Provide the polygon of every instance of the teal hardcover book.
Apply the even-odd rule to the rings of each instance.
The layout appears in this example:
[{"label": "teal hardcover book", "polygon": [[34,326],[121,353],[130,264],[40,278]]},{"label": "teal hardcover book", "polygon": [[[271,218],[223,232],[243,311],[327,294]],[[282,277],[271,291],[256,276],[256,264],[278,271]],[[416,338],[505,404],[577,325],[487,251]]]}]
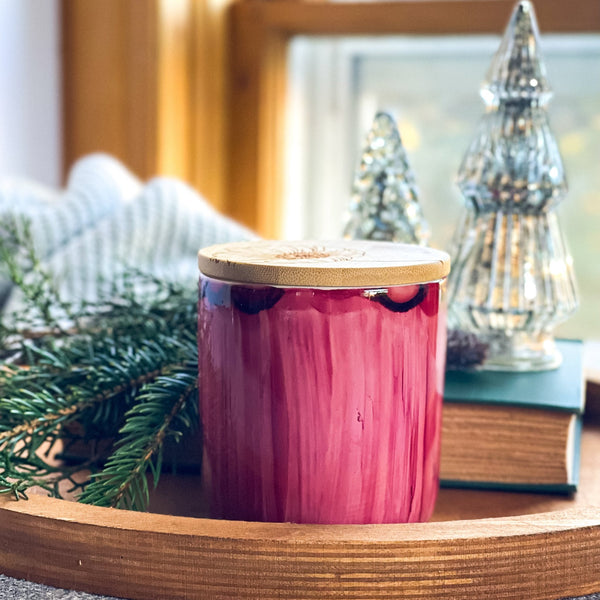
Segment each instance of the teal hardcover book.
[{"label": "teal hardcover book", "polygon": [[563,357],[560,367],[554,370],[534,372],[466,371],[448,371],[446,375],[444,397],[445,402],[463,402],[467,401],[500,404],[511,404],[544,409],[553,409],[579,413],[583,412],[584,395],[583,366],[583,343],[578,340],[558,340],[557,345]]},{"label": "teal hardcover book", "polygon": [[558,345],[563,357],[562,364],[556,370],[537,372],[447,371],[444,400],[441,473],[442,485],[448,487],[467,487],[569,493],[576,491],[579,474],[579,454],[584,403],[583,345],[580,341],[560,340]]}]

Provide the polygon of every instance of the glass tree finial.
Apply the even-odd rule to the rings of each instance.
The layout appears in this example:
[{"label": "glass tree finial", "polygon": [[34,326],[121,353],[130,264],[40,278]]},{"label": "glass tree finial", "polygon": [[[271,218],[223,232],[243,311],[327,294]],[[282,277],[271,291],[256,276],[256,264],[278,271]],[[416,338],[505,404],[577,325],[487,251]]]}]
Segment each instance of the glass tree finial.
[{"label": "glass tree finial", "polygon": [[378,112],[367,135],[359,166],[356,172],[352,188],[352,198],[344,233],[345,239],[367,239],[411,243],[425,245],[429,236],[429,228],[423,217],[414,176],[409,164],[396,123],[388,113]]},{"label": "glass tree finial", "polygon": [[488,109],[459,169],[458,184],[465,199],[465,208],[453,241],[453,267],[448,280],[450,326],[474,333],[490,345],[484,368],[506,370],[536,370],[556,367],[561,361],[552,336],[552,329],[577,309],[577,296],[571,257],[562,234],[555,209],[567,192],[565,174],[557,143],[551,132],[545,107],[551,94],[538,48],[538,34],[534,11],[530,2],[522,1],[516,5],[499,50],[495,56],[481,93]]}]

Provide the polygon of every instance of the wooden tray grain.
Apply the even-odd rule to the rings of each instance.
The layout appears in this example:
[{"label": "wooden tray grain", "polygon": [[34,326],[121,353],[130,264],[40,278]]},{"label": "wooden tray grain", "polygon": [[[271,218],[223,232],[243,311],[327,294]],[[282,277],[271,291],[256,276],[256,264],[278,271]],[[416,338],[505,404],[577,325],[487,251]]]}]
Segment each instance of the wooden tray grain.
[{"label": "wooden tray grain", "polygon": [[584,431],[582,452],[581,491],[573,498],[546,495],[457,490],[441,490],[433,522],[422,524],[346,526],[327,526],[236,522],[161,514],[157,512],[202,514],[199,483],[195,477],[163,478],[163,490],[154,500],[153,513],[145,514],[91,507],[34,495],[28,502],[0,498],[0,572],[10,576],[72,589],[139,600],[207,598],[211,599],[258,598],[262,600],[346,598],[359,599],[430,598],[443,599],[498,598],[548,600],[600,592],[600,424],[597,397],[593,397]]}]

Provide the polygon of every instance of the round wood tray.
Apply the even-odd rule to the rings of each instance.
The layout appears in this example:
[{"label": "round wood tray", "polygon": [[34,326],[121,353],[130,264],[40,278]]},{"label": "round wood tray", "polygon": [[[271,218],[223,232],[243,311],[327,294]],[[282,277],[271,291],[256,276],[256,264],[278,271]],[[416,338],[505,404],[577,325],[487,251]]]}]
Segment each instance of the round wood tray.
[{"label": "round wood tray", "polygon": [[[92,507],[38,496],[22,502],[0,497],[0,572],[10,576],[76,590],[135,599],[231,598],[296,599],[353,598],[363,600],[378,598],[521,598],[546,600],[600,592],[600,486],[600,416],[598,387],[592,385],[583,437],[580,492],[573,498],[517,493],[441,489],[433,522],[421,524],[340,526],[279,524],[220,521],[192,516],[203,512],[199,483],[196,477],[163,478],[161,491],[153,500],[152,513],[146,514]],[[158,512],[193,515],[176,517]]]}]

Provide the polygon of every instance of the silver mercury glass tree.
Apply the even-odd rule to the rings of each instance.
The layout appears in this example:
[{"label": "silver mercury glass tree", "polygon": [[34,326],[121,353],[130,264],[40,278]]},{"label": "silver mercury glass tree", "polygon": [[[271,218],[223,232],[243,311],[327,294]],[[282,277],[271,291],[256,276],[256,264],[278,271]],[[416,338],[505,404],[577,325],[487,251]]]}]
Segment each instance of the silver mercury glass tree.
[{"label": "silver mercury glass tree", "polygon": [[368,133],[359,166],[356,172],[352,190],[352,199],[343,235],[347,239],[363,239],[410,243],[425,245],[429,237],[429,228],[423,217],[414,176],[409,164],[396,123],[388,113],[378,112]]},{"label": "silver mercury glass tree", "polygon": [[487,110],[459,169],[458,182],[466,204],[451,250],[453,264],[448,283],[449,314],[450,326],[474,333],[489,344],[488,357],[482,368],[504,370],[543,370],[557,367],[561,360],[552,335],[553,328],[574,313],[578,303],[571,258],[554,209],[568,191],[558,146],[549,128],[546,106],[552,94],[538,50],[539,35],[533,5],[527,1],[520,1],[515,7],[499,49],[494,58],[481,91]]}]

